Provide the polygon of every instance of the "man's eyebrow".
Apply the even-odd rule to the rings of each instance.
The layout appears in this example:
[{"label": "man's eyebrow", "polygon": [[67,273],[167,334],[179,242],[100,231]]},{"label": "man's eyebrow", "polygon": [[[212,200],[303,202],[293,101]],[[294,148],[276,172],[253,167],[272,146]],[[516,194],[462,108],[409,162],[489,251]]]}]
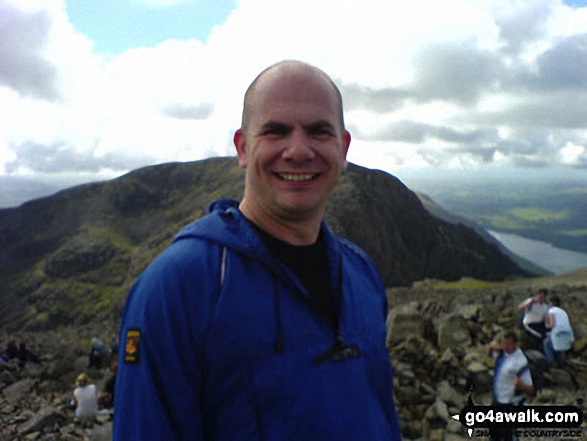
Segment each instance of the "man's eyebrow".
[{"label": "man's eyebrow", "polygon": [[287,131],[292,129],[293,128],[289,125],[280,121],[270,120],[265,123],[261,126],[260,131],[263,132],[269,130],[274,130]]},{"label": "man's eyebrow", "polygon": [[334,126],[330,121],[326,120],[319,120],[304,126],[304,129],[307,130],[313,131],[314,130],[324,129],[325,128],[332,129],[335,127]]}]

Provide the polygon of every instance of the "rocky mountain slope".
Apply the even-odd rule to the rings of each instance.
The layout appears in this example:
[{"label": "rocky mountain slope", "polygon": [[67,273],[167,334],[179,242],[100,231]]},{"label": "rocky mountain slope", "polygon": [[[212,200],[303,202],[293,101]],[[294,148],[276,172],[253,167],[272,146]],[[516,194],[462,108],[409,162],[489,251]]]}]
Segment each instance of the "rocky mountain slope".
[{"label": "rocky mountain slope", "polygon": [[[562,368],[553,367],[544,373],[541,390],[529,403],[540,405],[576,405],[587,398],[587,270],[562,276],[499,282],[486,282],[470,279],[450,283],[430,280],[419,282],[410,287],[389,288],[387,293],[390,305],[387,342],[395,372],[394,386],[395,398],[404,440],[451,441],[469,440],[462,425],[450,417],[462,409],[470,393],[476,405],[488,405],[491,401],[491,382],[495,362],[485,355],[486,345],[506,328],[519,329],[519,316],[515,306],[542,285],[560,296],[575,331],[576,341],[571,351],[566,352],[566,365]],[[111,432],[110,410],[103,410],[93,428],[84,428],[73,423],[73,411],[69,405],[72,395],[74,379],[84,370],[101,391],[109,375],[107,368],[87,370],[87,351],[93,334],[105,338],[115,335],[115,328],[88,324],[44,332],[21,331],[10,333],[0,330],[0,345],[10,340],[25,341],[29,349],[39,357],[39,363],[28,363],[21,368],[17,362],[0,363],[0,440],[75,441],[80,440],[109,441]],[[524,350],[528,349],[523,338],[521,344]],[[582,429],[587,434],[587,420]],[[525,437],[530,441],[543,438]]]},{"label": "rocky mountain slope", "polygon": [[[19,207],[0,210],[0,328],[13,329],[45,330],[65,325],[93,322],[117,322],[127,292],[134,279],[159,252],[166,247],[182,226],[202,216],[210,202],[220,198],[240,199],[243,191],[243,170],[238,167],[235,158],[215,158],[191,163],[173,163],[143,168],[111,181],[84,185],[65,190],[49,197],[29,202]],[[372,256],[387,286],[404,286],[426,278],[454,280],[467,276],[488,280],[499,280],[528,274],[500,251],[496,245],[487,241],[468,227],[439,220],[425,210],[417,196],[394,177],[384,172],[370,170],[350,164],[333,194],[327,208],[326,219],[335,232],[356,242]]]}]

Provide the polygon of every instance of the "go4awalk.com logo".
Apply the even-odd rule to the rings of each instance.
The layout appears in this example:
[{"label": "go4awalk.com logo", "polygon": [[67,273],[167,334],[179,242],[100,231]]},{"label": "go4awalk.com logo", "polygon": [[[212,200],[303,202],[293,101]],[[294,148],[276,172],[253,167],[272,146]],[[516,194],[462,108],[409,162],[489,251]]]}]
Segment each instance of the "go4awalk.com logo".
[{"label": "go4awalk.com logo", "polygon": [[476,406],[470,401],[459,414],[451,417],[460,422],[467,430],[469,437],[476,435],[486,436],[490,430],[513,430],[517,436],[531,437],[551,437],[556,439],[565,438],[576,438],[581,439],[582,431],[580,427],[583,423],[584,417],[582,409],[575,406],[518,406],[508,405]]}]

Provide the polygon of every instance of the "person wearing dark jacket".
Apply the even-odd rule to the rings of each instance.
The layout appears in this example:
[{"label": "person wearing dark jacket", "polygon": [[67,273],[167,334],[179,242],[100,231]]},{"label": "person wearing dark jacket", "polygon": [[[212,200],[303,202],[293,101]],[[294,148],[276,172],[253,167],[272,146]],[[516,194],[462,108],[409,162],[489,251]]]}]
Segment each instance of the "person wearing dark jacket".
[{"label": "person wearing dark jacket", "polygon": [[304,63],[286,60],[265,70],[253,81],[245,96],[242,125],[234,137],[239,163],[246,170],[244,199],[240,202],[224,200],[211,205],[208,215],[184,228],[169,247],[141,275],[128,295],[120,336],[122,346],[115,393],[114,440],[306,440],[369,441],[401,439],[392,388],[392,371],[385,343],[387,305],[384,287],[372,261],[359,247],[333,234],[323,220],[326,202],[346,164],[350,135],[344,127],[340,91],[323,71]]}]

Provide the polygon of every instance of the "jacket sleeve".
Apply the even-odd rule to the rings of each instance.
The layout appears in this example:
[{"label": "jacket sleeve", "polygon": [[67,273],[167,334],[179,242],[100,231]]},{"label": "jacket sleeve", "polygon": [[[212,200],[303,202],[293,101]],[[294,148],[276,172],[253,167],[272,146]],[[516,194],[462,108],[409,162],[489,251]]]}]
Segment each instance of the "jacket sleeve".
[{"label": "jacket sleeve", "polygon": [[218,278],[211,262],[218,261],[204,251],[200,242],[192,240],[184,240],[175,243],[154,261],[138,279],[128,296],[120,333],[120,351],[115,396],[115,411],[113,437],[114,441],[185,440],[203,440],[205,430],[201,397],[203,365],[201,354],[201,336],[207,303],[213,294]]},{"label": "jacket sleeve", "polygon": [[[388,313],[388,301],[385,286],[374,263],[368,255],[355,245],[351,243],[351,245],[361,257],[364,264],[364,270],[368,277],[375,284],[377,293],[381,301],[381,326],[386,329],[385,325]],[[389,363],[390,377],[390,393],[388,397],[390,410],[390,429],[392,441],[401,441],[402,437],[401,428],[393,394],[393,368],[390,360],[387,355],[385,362]],[[383,331],[383,337],[380,343],[385,347],[386,331]],[[387,354],[387,349],[384,350]]]}]

